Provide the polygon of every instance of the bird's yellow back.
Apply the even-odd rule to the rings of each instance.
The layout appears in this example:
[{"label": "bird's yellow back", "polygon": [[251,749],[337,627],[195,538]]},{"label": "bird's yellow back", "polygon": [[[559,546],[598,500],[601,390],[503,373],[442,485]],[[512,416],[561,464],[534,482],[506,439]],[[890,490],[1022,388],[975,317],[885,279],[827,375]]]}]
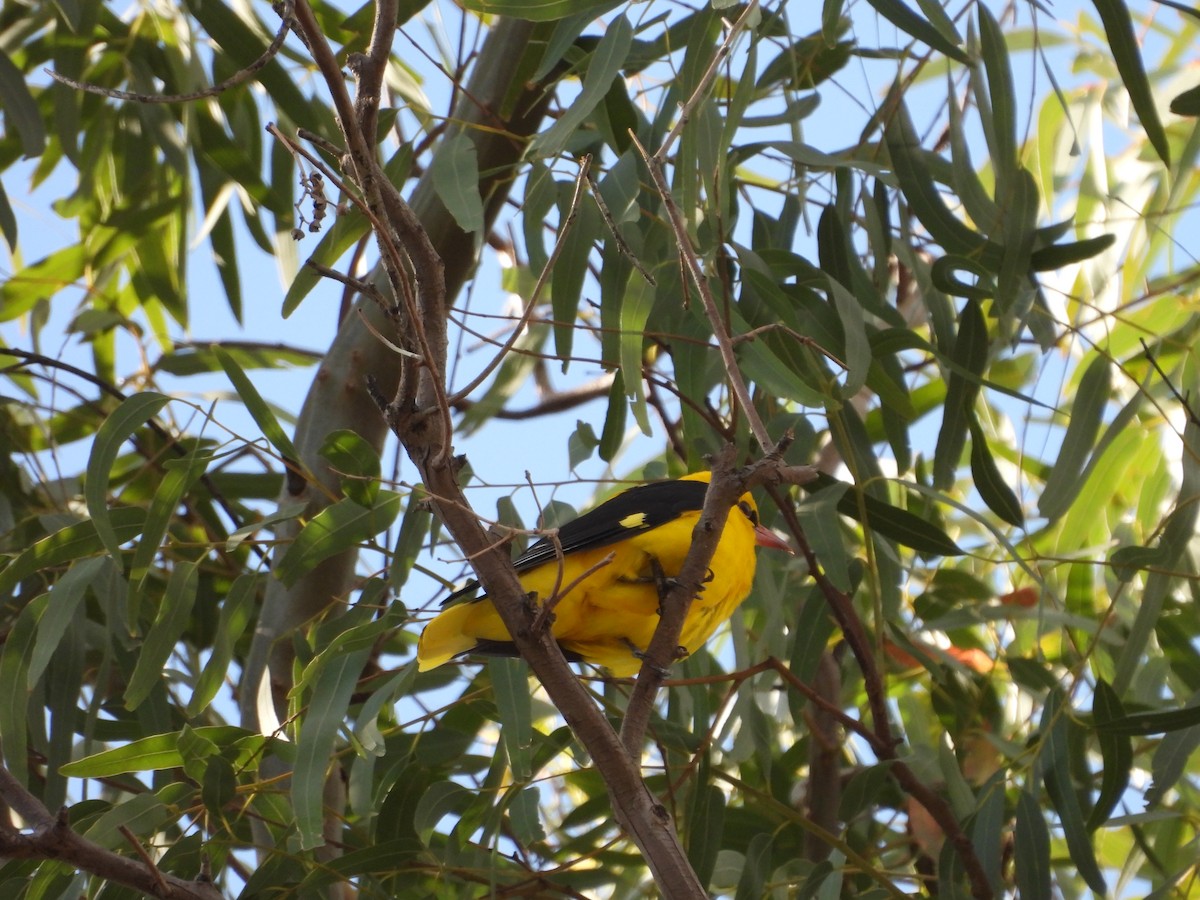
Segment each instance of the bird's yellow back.
[{"label": "bird's yellow back", "polygon": [[[691,483],[709,481],[710,473],[699,472],[645,493],[646,503],[673,500],[678,505],[667,514],[659,507],[639,509],[637,488],[598,506],[561,530],[564,547],[570,535],[615,534],[617,539],[596,542],[596,546],[578,546],[520,572],[521,584],[541,603],[558,593],[553,610],[552,634],[570,657],[604,666],[617,676],[635,675],[642,664],[638,655],[648,646],[659,619],[660,587],[653,564],[656,559],[661,573],[670,578],[679,572],[689,549],[704,497]],[[690,607],[679,643],[690,654],[703,645],[719,624],[729,618],[749,592],[754,577],[757,512],[753,499],[746,493],[729,517],[710,567],[711,576]],[[488,652],[510,645],[511,638],[492,602],[483,597],[446,608],[428,624],[420,639],[418,655],[420,670],[432,669],[455,656],[478,649]],[[514,562],[520,571],[524,558],[548,556],[541,542]]]}]

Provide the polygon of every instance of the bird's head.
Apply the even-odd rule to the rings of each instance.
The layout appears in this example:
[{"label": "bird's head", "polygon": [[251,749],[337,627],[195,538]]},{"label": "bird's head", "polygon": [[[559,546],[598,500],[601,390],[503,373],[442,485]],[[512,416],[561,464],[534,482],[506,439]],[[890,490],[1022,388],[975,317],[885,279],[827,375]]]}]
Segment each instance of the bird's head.
[{"label": "bird's head", "polygon": [[[749,520],[753,528],[755,536],[755,542],[758,546],[781,550],[790,553],[794,553],[790,545],[781,537],[760,523],[757,505],[751,494],[747,491],[738,501],[735,508]],[[711,483],[711,471],[700,471],[683,476],[680,480],[687,480]]]}]

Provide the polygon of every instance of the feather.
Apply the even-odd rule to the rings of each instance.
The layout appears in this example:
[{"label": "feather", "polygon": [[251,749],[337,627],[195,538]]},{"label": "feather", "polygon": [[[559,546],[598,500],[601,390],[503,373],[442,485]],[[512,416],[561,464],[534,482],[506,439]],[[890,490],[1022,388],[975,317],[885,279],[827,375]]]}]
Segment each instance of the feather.
[{"label": "feather", "polygon": [[[523,586],[539,606],[555,594],[551,631],[569,660],[594,663],[621,677],[637,673],[641,656],[658,624],[661,578],[677,575],[691,546],[692,533],[703,506],[710,474],[702,471],[677,480],[640,485],[621,493],[559,528],[556,538],[544,537],[513,561]],[[679,641],[688,654],[698,649],[747,597],[754,575],[756,545],[788,549],[784,541],[759,524],[754,499],[746,493],[731,512],[710,567],[710,577],[692,603]],[[425,627],[418,645],[418,667],[424,672],[466,653],[515,655],[515,645],[488,596],[466,597],[479,587],[474,582],[450,595],[443,610]]]}]

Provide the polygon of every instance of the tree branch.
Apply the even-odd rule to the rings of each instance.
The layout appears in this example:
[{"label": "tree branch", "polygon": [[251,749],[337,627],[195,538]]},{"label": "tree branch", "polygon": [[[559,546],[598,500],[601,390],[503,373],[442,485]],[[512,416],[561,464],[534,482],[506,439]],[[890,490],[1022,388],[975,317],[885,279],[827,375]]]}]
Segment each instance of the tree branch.
[{"label": "tree branch", "polygon": [[675,659],[685,619],[695,596],[702,586],[731,510],[742,495],[755,486],[767,483],[802,483],[816,478],[816,471],[806,467],[787,467],[781,459],[790,443],[790,437],[784,437],[776,452],[748,466],[738,469],[733,468],[734,446],[728,444],[713,461],[711,482],[706,492],[704,507],[693,531],[691,547],[680,571],[673,579],[673,585],[661,603],[660,620],[644,656],[642,666],[622,720],[621,739],[631,758],[640,758],[642,744],[657,693]]},{"label": "tree branch", "polygon": [[978,900],[990,900],[994,894],[982,864],[969,837],[963,830],[949,803],[921,780],[899,756],[897,748],[901,741],[893,732],[888,712],[884,682],[867,633],[849,597],[830,582],[821,567],[790,504],[779,493],[768,488],[770,494],[783,513],[813,577],[825,598],[862,673],[868,706],[871,711],[873,737],[870,742],[877,758],[892,762],[892,774],[903,789],[914,797],[933,817],[956,849],[971,884],[972,896]]},{"label": "tree branch", "polygon": [[117,854],[79,835],[69,827],[65,807],[56,817],[4,767],[0,766],[0,800],[23,819],[28,827],[18,830],[6,817],[0,821],[0,858],[25,859],[57,859],[70,866],[140,891],[151,897],[166,900],[223,900],[221,892],[206,877],[190,881],[161,871],[148,860],[132,859]]}]

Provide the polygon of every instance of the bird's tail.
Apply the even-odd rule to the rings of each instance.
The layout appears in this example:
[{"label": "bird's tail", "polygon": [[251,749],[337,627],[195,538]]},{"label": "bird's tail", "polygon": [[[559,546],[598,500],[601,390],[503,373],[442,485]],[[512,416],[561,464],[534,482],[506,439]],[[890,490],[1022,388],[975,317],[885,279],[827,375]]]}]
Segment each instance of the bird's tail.
[{"label": "bird's tail", "polygon": [[419,671],[427,671],[442,665],[454,657],[473,649],[478,642],[474,620],[477,616],[477,603],[462,603],[445,608],[426,626],[419,639],[417,656]]}]

